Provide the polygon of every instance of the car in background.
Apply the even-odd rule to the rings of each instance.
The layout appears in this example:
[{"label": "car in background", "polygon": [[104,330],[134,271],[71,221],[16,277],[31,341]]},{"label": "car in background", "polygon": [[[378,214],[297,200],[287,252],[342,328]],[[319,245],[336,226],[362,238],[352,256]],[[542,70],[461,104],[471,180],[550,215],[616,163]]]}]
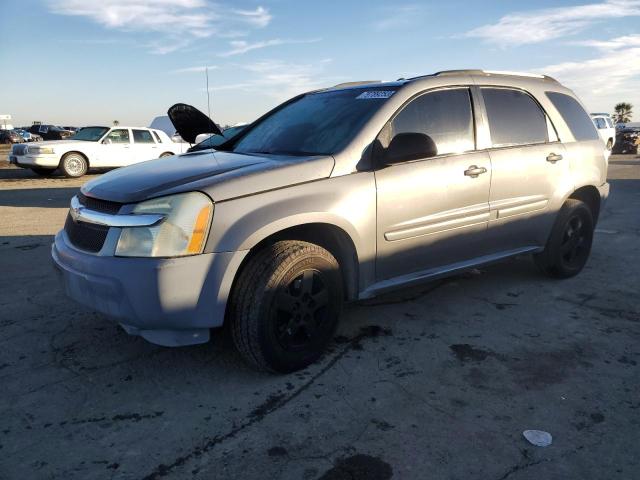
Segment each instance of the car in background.
[{"label": "car in background", "polygon": [[0,130],[0,144],[5,144],[7,145],[21,143],[25,142],[24,138],[15,130]]},{"label": "car in background", "polygon": [[65,130],[69,131],[73,133],[76,133],[79,129],[78,127],[66,126],[61,127]]},{"label": "car in background", "polygon": [[181,146],[176,144],[162,131],[142,127],[108,126],[93,126],[80,129],[72,138],[61,141],[45,141],[35,145],[15,146],[9,156],[9,162],[18,166],[30,169],[39,175],[48,175],[59,168],[66,177],[80,177],[87,173],[89,168],[112,168],[126,166],[147,160],[181,153]]},{"label": "car in background", "polygon": [[33,125],[27,130],[31,133],[40,135],[44,140],[63,140],[70,137],[74,134],[69,131],[54,125],[40,124],[36,124],[38,125]]},{"label": "car in background", "polygon": [[590,115],[592,120],[598,131],[599,136],[603,141],[608,151],[612,150],[616,140],[616,129],[610,115],[605,113],[592,113]]},{"label": "car in background", "polygon": [[616,141],[612,151],[612,153],[621,154],[640,154],[640,127],[626,127],[616,131]]},{"label": "car in background", "polygon": [[42,141],[43,139],[40,135],[31,133],[27,130],[20,128],[18,129],[14,129],[15,131],[21,135],[26,142],[33,142]]}]

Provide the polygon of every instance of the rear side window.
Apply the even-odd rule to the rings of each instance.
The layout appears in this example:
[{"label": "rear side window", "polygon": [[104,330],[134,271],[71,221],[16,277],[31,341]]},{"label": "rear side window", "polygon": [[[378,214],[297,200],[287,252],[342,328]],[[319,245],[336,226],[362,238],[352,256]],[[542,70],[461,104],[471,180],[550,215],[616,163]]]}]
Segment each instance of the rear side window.
[{"label": "rear side window", "polygon": [[469,91],[465,88],[436,91],[424,94],[411,101],[390,123],[390,131],[380,136],[381,145],[386,148],[395,135],[402,133],[423,133],[431,137],[437,146],[437,155],[459,153],[474,150],[475,146],[472,110]]},{"label": "rear side window", "polygon": [[133,130],[134,143],[155,143],[152,136],[150,131],[144,130],[137,130]]},{"label": "rear side window", "polygon": [[606,124],[603,118],[595,118],[595,123],[597,128],[599,129],[603,129],[607,128]]},{"label": "rear side window", "polygon": [[548,141],[548,131],[545,113],[531,96],[523,91],[503,88],[481,88],[489,123],[491,137],[493,146],[496,147],[544,143]]},{"label": "rear side window", "polygon": [[159,135],[156,131],[152,131],[153,134],[157,142],[158,143],[162,143],[161,139]]},{"label": "rear side window", "polygon": [[589,116],[580,104],[571,96],[555,92],[546,92],[547,96],[563,118],[577,141],[599,139],[598,134]]}]

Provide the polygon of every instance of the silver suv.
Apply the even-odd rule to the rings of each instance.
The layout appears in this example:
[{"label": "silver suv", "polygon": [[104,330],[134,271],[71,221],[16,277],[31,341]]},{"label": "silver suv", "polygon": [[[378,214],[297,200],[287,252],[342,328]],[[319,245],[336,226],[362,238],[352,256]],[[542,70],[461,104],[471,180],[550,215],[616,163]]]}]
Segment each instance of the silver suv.
[{"label": "silver suv", "polygon": [[117,320],[127,332],[161,345],[174,346],[207,342],[211,329],[228,323],[239,352],[254,367],[280,372],[295,371],[316,360],[333,336],[344,302],[357,300],[519,254],[531,253],[543,272],[560,279],[579,274],[589,257],[595,223],[608,193],[604,149],[594,125],[574,94],[550,77],[466,70],[444,72],[387,83],[354,83],[302,94],[270,111],[216,149],[151,161],[114,171],[88,182],[72,200],[65,228],[56,235],[52,253],[70,297]]}]

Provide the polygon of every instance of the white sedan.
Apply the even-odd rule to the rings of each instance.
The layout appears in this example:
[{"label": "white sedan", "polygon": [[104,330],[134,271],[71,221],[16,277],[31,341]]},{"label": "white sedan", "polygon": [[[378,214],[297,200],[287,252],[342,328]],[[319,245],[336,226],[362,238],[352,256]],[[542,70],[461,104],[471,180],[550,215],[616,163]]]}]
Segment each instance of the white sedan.
[{"label": "white sedan", "polygon": [[66,140],[42,141],[36,145],[16,144],[9,156],[9,162],[24,168],[28,168],[41,175],[48,175],[58,168],[68,177],[80,177],[87,173],[89,168],[111,168],[125,166],[151,159],[182,153],[183,146],[172,141],[163,131],[149,128],[116,126],[112,127],[92,126],[80,129],[75,135]]}]

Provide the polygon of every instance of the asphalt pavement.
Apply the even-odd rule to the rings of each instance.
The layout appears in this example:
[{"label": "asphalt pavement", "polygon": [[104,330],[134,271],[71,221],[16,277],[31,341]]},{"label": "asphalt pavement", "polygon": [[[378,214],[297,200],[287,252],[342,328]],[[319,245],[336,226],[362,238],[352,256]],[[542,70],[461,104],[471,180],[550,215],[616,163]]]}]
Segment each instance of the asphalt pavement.
[{"label": "asphalt pavement", "polygon": [[[0,479],[103,479],[107,478],[284,479],[640,479],[640,307],[638,301],[640,268],[640,157],[614,156],[610,163],[611,196],[597,229],[591,258],[585,270],[576,278],[557,282],[541,275],[527,256],[348,307],[331,349],[318,364],[295,374],[280,376],[254,372],[243,365],[225,332],[216,332],[210,344],[176,349],[159,347],[127,334],[109,320],[66,299],[50,263],[50,246],[54,233],[63,226],[69,199],[87,179],[37,178],[33,173],[5,166],[0,171]],[[551,432],[553,444],[545,448],[532,446],[521,435],[527,428]]]}]

